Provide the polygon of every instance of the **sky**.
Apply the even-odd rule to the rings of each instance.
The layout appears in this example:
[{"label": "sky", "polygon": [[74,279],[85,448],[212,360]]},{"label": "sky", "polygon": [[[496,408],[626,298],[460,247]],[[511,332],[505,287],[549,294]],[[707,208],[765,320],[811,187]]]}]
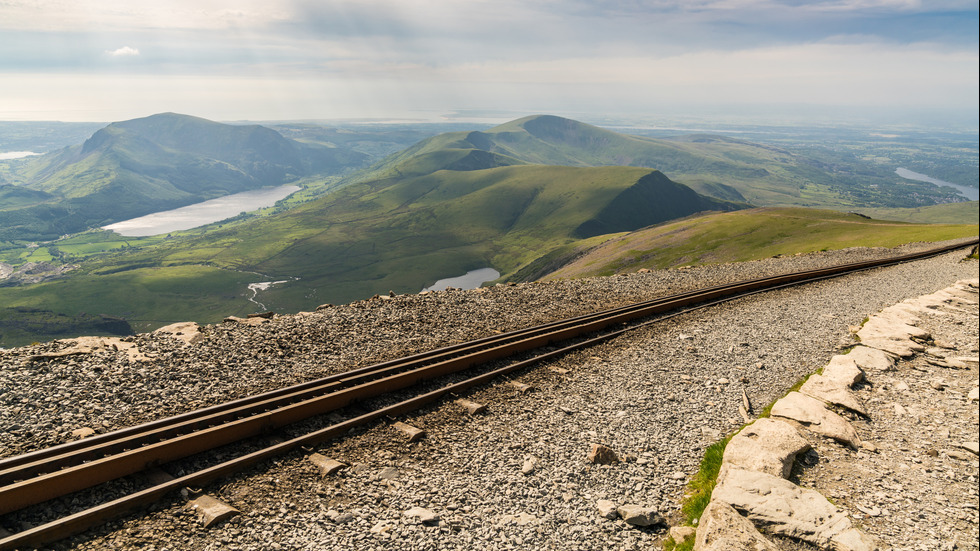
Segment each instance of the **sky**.
[{"label": "sky", "polygon": [[0,120],[115,121],[171,111],[224,121],[321,119],[442,120],[547,113],[586,117],[652,117],[659,113],[771,113],[819,116],[877,111],[898,114],[936,112],[978,118],[978,5],[976,0],[145,0],[0,0]]}]

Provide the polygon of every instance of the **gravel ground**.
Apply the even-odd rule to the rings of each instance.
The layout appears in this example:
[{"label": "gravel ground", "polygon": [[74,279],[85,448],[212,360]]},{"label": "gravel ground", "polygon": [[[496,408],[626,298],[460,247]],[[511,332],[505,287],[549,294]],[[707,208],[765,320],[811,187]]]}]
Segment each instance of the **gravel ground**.
[{"label": "gravel ground", "polygon": [[817,489],[846,511],[867,532],[877,538],[885,548],[896,551],[973,550],[980,548],[980,483],[977,478],[980,465],[976,453],[965,450],[964,444],[979,442],[980,406],[967,395],[979,385],[976,360],[966,364],[969,369],[953,369],[934,365],[944,358],[977,357],[980,340],[978,333],[978,309],[976,303],[963,311],[943,309],[932,315],[920,315],[919,326],[929,331],[942,348],[933,347],[912,359],[899,362],[894,371],[872,373],[856,393],[867,406],[869,417],[852,421],[863,441],[873,444],[874,450],[851,451],[822,438],[807,438],[816,445],[806,458],[806,465],[798,475],[799,484]]},{"label": "gravel ground", "polygon": [[[772,401],[800,377],[820,367],[849,336],[846,328],[890,303],[938,289],[958,279],[977,276],[977,263],[959,253],[749,298],[682,316],[550,364],[570,371],[561,375],[542,365],[518,376],[536,389],[523,394],[502,383],[477,390],[466,397],[490,406],[487,414],[472,417],[450,402],[401,420],[428,430],[428,437],[413,444],[384,424],[356,431],[348,438],[313,450],[353,465],[338,475],[320,481],[304,454],[294,454],[207,489],[242,510],[240,517],[205,531],[181,504],[165,504],[146,515],[119,522],[75,541],[73,548],[220,549],[521,549],[534,546],[546,549],[647,548],[662,537],[663,527],[639,529],[599,517],[595,503],[599,499],[653,506],[666,514],[676,511],[687,475],[693,474],[706,443],[740,425],[737,410],[743,388],[758,409]],[[295,316],[278,316],[265,325],[222,324],[205,327],[205,341],[185,348],[172,338],[145,334],[133,338],[143,351],[156,354],[152,362],[132,364],[122,352],[27,362],[29,356],[66,347],[64,342],[4,351],[0,358],[0,455],[12,455],[69,439],[70,431],[86,425],[100,432],[373,362],[502,331],[704,285],[914,250],[914,245],[900,251],[857,249],[748,263],[590,279],[376,299]],[[593,441],[610,445],[625,461],[613,466],[593,466],[584,460]],[[0,517],[0,526],[15,531],[38,521],[33,511]],[[435,525],[402,514],[417,505],[442,517]],[[521,472],[529,458],[534,471]],[[83,505],[82,495],[69,508]]]}]

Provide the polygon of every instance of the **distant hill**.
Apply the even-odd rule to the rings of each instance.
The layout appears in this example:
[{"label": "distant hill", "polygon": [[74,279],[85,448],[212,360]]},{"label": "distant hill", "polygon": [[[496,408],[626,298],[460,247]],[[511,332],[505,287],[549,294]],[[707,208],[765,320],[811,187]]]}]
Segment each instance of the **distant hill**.
[{"label": "distant hill", "polygon": [[746,206],[699,195],[656,171],[635,167],[561,167],[541,165],[514,165],[475,170],[439,170],[430,174],[354,184],[287,212],[132,255],[113,259],[113,264],[158,265],[180,260],[298,279],[263,293],[270,302],[288,310],[311,306],[298,299],[314,292],[320,301],[346,302],[381,292],[414,292],[438,279],[491,265],[506,276],[543,256],[576,244],[707,210],[732,210]]},{"label": "distant hill", "polygon": [[777,255],[789,255],[856,246],[889,247],[920,241],[928,242],[975,236],[978,225],[931,225],[875,220],[859,214],[796,208],[760,208],[722,214],[710,214],[667,223],[618,236],[580,254],[577,258],[545,275],[541,279],[592,277],[635,271],[642,268],[667,268],[685,265],[711,264],[762,259]]},{"label": "distant hill", "polygon": [[948,224],[980,224],[980,204],[977,200],[968,202],[950,203],[913,208],[861,208],[856,210],[877,219],[919,223]]},{"label": "distant hill", "polygon": [[[592,266],[567,277],[653,265],[724,261],[809,250],[815,243],[873,245],[886,241],[943,239],[976,232],[975,226],[940,230],[876,222],[854,215],[765,210],[742,216],[749,204],[819,204],[848,210],[854,204],[885,204],[904,192],[871,174],[847,181],[824,161],[802,158],[779,149],[713,136],[693,136],[671,141],[628,136],[558,117],[536,115],[480,131],[449,132],[428,138],[364,170],[334,182],[324,195],[311,194],[305,203],[260,217],[246,217],[164,238],[121,240],[89,233],[37,248],[53,259],[84,259],[64,280],[0,288],[0,301],[7,313],[28,312],[45,328],[88,311],[108,319],[125,319],[137,332],[182,320],[209,322],[262,309],[286,313],[312,309],[320,303],[343,303],[389,292],[416,292],[439,279],[489,266],[499,271],[503,280],[533,280],[566,266],[578,265],[576,258],[589,251]],[[214,144],[190,131],[186,139],[176,138],[176,128],[198,129],[200,123],[164,114],[162,121],[132,121],[141,131],[134,137],[124,122],[63,155],[78,160],[59,166],[54,157],[34,169],[38,175],[48,166],[52,174],[76,174],[80,180],[126,182],[119,174],[144,178],[128,191],[150,190],[175,200],[192,191],[173,166],[215,169],[201,194],[229,192],[232,186],[292,177],[315,166],[300,145],[256,127],[231,127]],[[33,191],[59,197],[73,188],[53,179]],[[294,134],[325,143],[339,137],[291,126]],[[33,197],[1,190],[11,201],[30,202]],[[265,155],[236,153],[260,143]],[[280,282],[256,292],[247,285],[259,282]],[[174,164],[159,155],[164,154],[194,161]],[[706,211],[740,211],[689,219]],[[623,244],[621,249],[596,247],[606,242]],[[182,144],[194,144],[193,151],[176,150]],[[648,235],[653,245],[631,239]],[[89,250],[111,251],[88,257]],[[690,220],[717,221],[705,225]]]},{"label": "distant hill", "polygon": [[339,172],[342,168],[362,164],[368,156],[348,149],[331,148],[288,140],[273,130],[257,125],[227,125],[185,115],[167,113],[111,124],[99,130],[82,144],[29,159],[15,172],[17,188],[6,186],[0,191],[0,240],[44,240],[130,218],[247,190],[284,184],[308,175],[324,172]]},{"label": "distant hill", "polygon": [[696,134],[670,139],[659,139],[623,134],[569,119],[548,115],[536,115],[509,122],[483,131],[453,132],[432,137],[388,158],[356,176],[354,181],[369,181],[431,173],[442,168],[485,168],[523,164],[574,166],[632,166],[653,168],[702,194],[725,200],[751,203],[758,206],[802,206],[819,208],[850,209],[858,207],[908,207],[933,204],[928,192],[935,186],[897,179],[891,171],[866,163],[839,165],[831,159],[804,156],[778,147],[751,143],[718,135]]}]

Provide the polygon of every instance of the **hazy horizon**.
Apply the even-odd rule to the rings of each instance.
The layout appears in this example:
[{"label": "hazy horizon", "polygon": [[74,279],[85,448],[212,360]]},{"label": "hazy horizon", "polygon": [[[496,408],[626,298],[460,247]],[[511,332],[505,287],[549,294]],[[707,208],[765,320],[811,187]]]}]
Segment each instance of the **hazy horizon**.
[{"label": "hazy horizon", "polygon": [[25,0],[0,4],[0,80],[0,120],[117,121],[170,111],[221,121],[408,119],[412,121],[475,120],[477,112],[520,114],[551,113],[575,118],[687,116],[706,113],[767,115],[767,110],[809,120],[844,120],[867,112],[875,120],[931,117],[968,124],[978,118],[978,6],[973,1],[831,0],[804,2],[793,0],[640,0],[628,3],[593,0],[452,1],[340,0],[317,2],[302,0],[174,0],[155,2]]}]

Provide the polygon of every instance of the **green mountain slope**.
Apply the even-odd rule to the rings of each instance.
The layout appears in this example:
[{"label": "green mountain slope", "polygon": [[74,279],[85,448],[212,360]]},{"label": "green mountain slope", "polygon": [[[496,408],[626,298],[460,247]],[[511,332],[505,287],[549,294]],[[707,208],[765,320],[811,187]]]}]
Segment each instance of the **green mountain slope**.
[{"label": "green mountain slope", "polygon": [[[167,264],[193,262],[300,279],[267,292],[273,302],[300,307],[295,297],[315,292],[320,301],[345,302],[383,291],[414,292],[437,279],[491,265],[507,276],[546,253],[613,231],[625,231],[706,210],[730,210],[741,206],[705,197],[669,180],[661,172],[629,167],[558,167],[530,165],[473,170],[441,170],[429,175],[351,185],[328,196],[279,215],[151,251],[152,262]],[[137,256],[132,261],[145,264],[148,259]]]},{"label": "green mountain slope", "polygon": [[347,302],[387,291],[416,292],[437,279],[492,265],[506,276],[534,263],[541,255],[554,255],[600,242],[610,236],[595,235],[596,231],[631,229],[706,210],[729,210],[743,206],[704,197],[650,169],[631,167],[563,167],[520,165],[478,170],[443,170],[427,175],[391,181],[354,184],[289,211],[182,239],[167,240],[144,250],[127,249],[85,265],[68,279],[0,289],[0,300],[9,316],[31,309],[54,331],[52,311],[65,319],[78,319],[85,312],[126,319],[137,332],[184,319],[213,323],[228,315],[244,315],[260,307],[248,301],[248,282],[287,281],[262,292],[259,298],[265,308],[288,313],[311,308],[323,302]]},{"label": "green mountain slope", "polygon": [[914,224],[870,219],[862,215],[801,208],[760,208],[722,214],[711,214],[668,223],[619,236],[585,252],[571,262],[547,274],[543,279],[589,277],[636,271],[641,268],[666,268],[684,265],[710,264],[761,259],[777,255],[787,255],[856,246],[889,247],[920,241],[928,242],[977,236],[977,224]]},{"label": "green mountain slope", "polygon": [[445,133],[425,140],[359,174],[354,181],[371,181],[429,173],[444,167],[449,154],[455,160],[477,151],[485,152],[485,158],[501,164],[534,164],[576,166],[632,166],[653,168],[702,194],[726,200],[747,202],[761,206],[800,206],[845,209],[861,206],[909,207],[932,204],[934,186],[897,179],[889,170],[856,160],[845,166],[820,158],[813,158],[776,147],[760,145],[725,137],[700,134],[671,139],[660,139],[622,134],[561,117],[540,115],[523,118],[483,131]]},{"label": "green mountain slope", "polygon": [[862,213],[877,219],[919,223],[942,224],[980,224],[980,210],[978,200],[966,202],[952,203],[905,209],[895,208],[891,209],[885,208],[863,208],[857,210]]},{"label": "green mountain slope", "polygon": [[167,113],[128,121],[113,123],[98,131],[82,144],[31,159],[19,168],[16,181],[25,192],[16,195],[8,190],[0,195],[0,240],[25,240],[48,239],[129,218],[252,189],[283,184],[311,174],[339,171],[344,168],[361,164],[367,156],[350,150],[306,144],[285,139],[275,131],[256,125],[226,125],[190,116]]},{"label": "green mountain slope", "polygon": [[[634,230],[707,211],[732,211],[749,205],[724,199],[749,198],[761,204],[824,202],[843,209],[876,184],[849,191],[839,184],[840,175],[781,150],[707,135],[669,141],[628,136],[557,117],[527,117],[485,131],[451,132],[426,139],[343,181],[328,194],[295,207],[258,218],[237,220],[183,233],[173,239],[137,239],[116,241],[101,249],[81,236],[37,249],[54,258],[68,258],[89,248],[111,251],[85,262],[66,279],[0,290],[0,303],[9,309],[52,311],[70,318],[85,313],[125,319],[137,331],[187,319],[208,322],[261,309],[293,313],[326,302],[346,302],[389,291],[415,292],[439,279],[491,266],[508,279],[535,279],[563,265],[584,251]],[[740,223],[689,237],[689,243],[662,243],[678,262],[708,262],[729,243],[741,243],[747,254],[772,255],[773,245],[804,250],[820,231],[802,215],[768,216],[764,211],[753,218],[719,218]],[[113,182],[125,181],[132,151],[156,151],[141,142],[131,140],[100,155],[67,165],[81,174],[113,173]],[[216,159],[232,150],[200,143],[218,170],[239,171],[257,179],[269,166],[261,163],[249,172],[240,159]],[[841,241],[874,245],[897,224],[876,224]],[[183,193],[178,178],[143,179],[141,188],[159,195]],[[140,159],[140,174],[167,173],[168,167],[147,152]],[[248,283],[283,281],[255,295]],[[676,179],[649,166],[668,167],[686,180]],[[167,152],[176,144],[155,138],[155,147]],[[854,230],[862,225],[847,220],[839,229]],[[655,253],[657,249],[630,245],[626,249]],[[938,234],[915,230],[922,240]],[[104,145],[98,140],[88,146],[93,152]],[[53,186],[44,193],[63,193]]]}]

